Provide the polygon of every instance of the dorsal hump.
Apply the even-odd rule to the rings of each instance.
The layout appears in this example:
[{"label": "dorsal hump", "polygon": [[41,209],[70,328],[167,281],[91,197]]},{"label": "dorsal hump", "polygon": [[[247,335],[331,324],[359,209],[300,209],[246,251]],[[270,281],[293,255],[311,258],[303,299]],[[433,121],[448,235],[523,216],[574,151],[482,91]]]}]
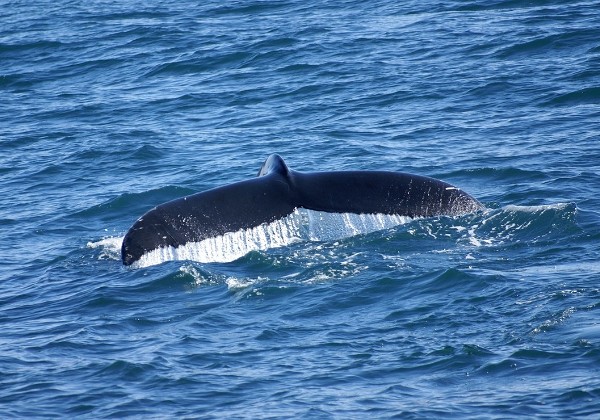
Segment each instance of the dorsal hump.
[{"label": "dorsal hump", "polygon": [[283,159],[277,154],[271,154],[266,160],[261,167],[259,171],[257,176],[259,177],[271,174],[276,173],[284,177],[287,177],[289,173],[289,169]]}]

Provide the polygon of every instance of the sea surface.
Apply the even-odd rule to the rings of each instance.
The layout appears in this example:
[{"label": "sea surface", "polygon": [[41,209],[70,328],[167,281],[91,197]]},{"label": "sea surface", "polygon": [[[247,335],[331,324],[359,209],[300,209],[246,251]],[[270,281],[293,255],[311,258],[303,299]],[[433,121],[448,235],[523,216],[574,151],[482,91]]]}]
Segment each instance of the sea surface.
[{"label": "sea surface", "polygon": [[[0,418],[11,418],[471,418],[600,418],[600,5],[599,1],[356,1],[46,1],[0,0]],[[470,193],[485,205],[485,210],[459,217],[401,220],[381,230],[336,236],[336,225],[325,227],[326,235],[250,252],[230,262],[170,261],[135,269],[122,266],[119,251],[124,232],[147,210],[168,200],[254,177],[269,154],[278,152],[297,171],[372,170],[403,171],[442,179]]]}]

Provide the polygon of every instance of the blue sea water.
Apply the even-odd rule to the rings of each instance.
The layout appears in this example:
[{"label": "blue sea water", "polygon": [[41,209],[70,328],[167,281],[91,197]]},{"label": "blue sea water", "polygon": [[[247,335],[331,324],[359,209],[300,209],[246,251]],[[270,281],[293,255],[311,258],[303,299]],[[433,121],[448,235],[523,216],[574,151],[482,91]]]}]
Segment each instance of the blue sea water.
[{"label": "blue sea water", "polygon": [[[300,1],[52,1],[0,1],[0,354],[0,414],[1,418],[198,417],[361,418],[365,416],[413,418],[599,418],[600,406],[600,4],[596,1]],[[338,239],[301,242],[248,254],[230,263],[175,261],[135,270],[121,265],[118,248],[125,232],[142,213],[167,200],[255,176],[265,157],[277,151],[296,170],[397,170],[435,177],[455,184],[479,199],[488,209],[472,215],[415,220],[385,230]]]}]

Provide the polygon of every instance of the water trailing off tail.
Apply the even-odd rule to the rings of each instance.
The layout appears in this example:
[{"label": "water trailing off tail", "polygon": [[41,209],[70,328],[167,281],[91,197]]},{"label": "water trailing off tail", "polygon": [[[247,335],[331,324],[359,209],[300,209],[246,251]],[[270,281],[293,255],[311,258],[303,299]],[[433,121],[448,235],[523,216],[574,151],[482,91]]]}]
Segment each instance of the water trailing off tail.
[{"label": "water trailing off tail", "polygon": [[238,232],[254,232],[258,227],[283,219],[287,220],[300,209],[331,213],[390,215],[413,218],[446,215],[461,215],[481,209],[481,204],[467,193],[449,184],[432,178],[404,173],[379,171],[351,171],[304,173],[290,170],[280,156],[273,154],[265,161],[256,178],[224,186],[171,201],[154,208],[137,220],[124,237],[121,252],[123,264],[128,265],[134,264],[147,254],[156,251],[163,252],[167,259],[190,259],[189,253],[176,251],[194,243],[209,243],[213,246],[223,243],[214,239],[230,236]]}]

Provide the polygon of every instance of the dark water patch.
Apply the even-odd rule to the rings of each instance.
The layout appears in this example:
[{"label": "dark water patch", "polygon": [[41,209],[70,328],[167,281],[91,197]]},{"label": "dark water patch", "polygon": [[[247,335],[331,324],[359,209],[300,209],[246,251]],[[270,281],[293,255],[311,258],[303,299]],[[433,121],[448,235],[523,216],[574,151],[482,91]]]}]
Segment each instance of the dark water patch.
[{"label": "dark water patch", "polygon": [[[33,179],[41,179],[46,180],[55,176],[59,176],[61,174],[66,170],[65,165],[61,164],[51,164],[47,166],[31,175]],[[36,188],[35,186],[30,188]],[[52,183],[47,183],[50,184]]]},{"label": "dark water patch", "polygon": [[582,29],[557,33],[538,37],[529,41],[517,43],[496,53],[497,57],[503,59],[527,57],[537,57],[542,54],[557,53],[560,51],[572,51],[573,48],[579,48],[584,49],[586,45],[597,42],[597,33],[592,29]]},{"label": "dark water patch", "polygon": [[195,52],[194,58],[180,61],[165,63],[156,67],[146,74],[146,78],[161,75],[175,75],[198,74],[208,71],[213,72],[218,69],[222,70],[243,68],[256,55],[252,52],[246,51],[214,50]]},{"label": "dark water patch", "polygon": [[17,219],[5,218],[0,218],[0,226],[14,226],[18,224],[18,220]]},{"label": "dark water patch", "polygon": [[284,331],[280,329],[266,329],[262,331],[258,334],[260,335],[256,336],[256,340],[261,341],[277,342],[280,340],[284,340],[292,338],[294,336],[288,331]]},{"label": "dark water patch", "polygon": [[501,181],[514,183],[518,181],[525,182],[529,182],[534,181],[541,182],[551,179],[545,172],[541,171],[528,170],[514,167],[505,167],[495,168],[487,167],[485,168],[481,168],[469,169],[451,172],[446,175],[449,177],[463,177],[467,176],[471,178],[475,177],[482,180],[485,179],[496,181]]},{"label": "dark water patch", "polygon": [[520,360],[535,360],[539,359],[552,360],[560,360],[569,357],[561,353],[549,351],[545,351],[534,349],[523,349],[519,350],[512,355],[513,358]]},{"label": "dark water patch", "polygon": [[460,6],[452,9],[458,11],[476,12],[483,11],[510,10],[516,9],[518,10],[536,8],[551,5],[557,2],[554,0],[548,0],[531,3],[525,3],[520,0],[507,0],[485,1],[475,0],[477,1],[470,1],[466,2]]},{"label": "dark water patch", "polygon": [[[425,303],[419,302],[416,298],[413,302],[405,297],[404,306],[402,309],[395,309],[383,318],[384,321],[395,322],[402,322],[405,328],[411,328],[426,325],[429,321],[430,314],[436,310],[439,306],[439,302],[431,302]],[[420,295],[420,291],[416,293]]]},{"label": "dark water patch", "polygon": [[286,2],[260,1],[251,1],[250,4],[241,4],[221,6],[208,10],[209,15],[220,16],[248,16],[259,15],[287,8],[289,8],[292,3]]},{"label": "dark water patch", "polygon": [[600,87],[588,87],[571,92],[557,95],[543,103],[544,106],[561,106],[588,105],[595,105],[600,104]]},{"label": "dark water patch", "polygon": [[11,44],[5,43],[0,43],[0,59],[8,59],[13,58],[10,53],[25,53],[31,50],[35,51],[36,54],[44,54],[44,52],[54,52],[55,50],[65,46],[65,44],[55,40],[33,40],[35,41],[28,42]]},{"label": "dark water patch", "polygon": [[496,377],[509,376],[515,374],[519,366],[516,360],[510,358],[497,362],[487,363],[477,369],[477,373],[485,375],[493,375]]},{"label": "dark water patch", "polygon": [[411,282],[411,286],[418,291],[419,294],[430,295],[445,300],[461,295],[467,296],[472,293],[481,292],[486,289],[489,283],[497,281],[496,275],[486,279],[455,268],[452,268],[436,274],[429,274],[427,279],[421,279]]},{"label": "dark water patch", "polygon": [[600,48],[598,48],[599,51],[597,53],[591,52],[586,53],[592,56],[584,60],[582,64],[574,69],[573,68],[573,72],[569,73],[565,78],[566,81],[573,81],[579,83],[584,82],[586,86],[593,85],[596,81],[596,79],[600,73],[600,54]]},{"label": "dark water patch", "polygon": [[509,96],[517,87],[515,84],[507,81],[491,81],[484,84],[474,87],[465,92],[466,95],[472,95],[479,100],[488,97],[496,97],[500,98]]},{"label": "dark water patch", "polygon": [[[67,157],[65,161],[70,163],[70,164],[82,166],[86,165],[88,161],[97,162],[103,162],[115,159],[122,156],[122,153],[119,151],[108,150],[96,148],[92,148],[88,149],[74,152]],[[68,141],[70,139],[64,139]]]},{"label": "dark water patch", "polygon": [[116,217],[121,217],[123,213],[141,215],[140,210],[144,208],[148,210],[154,206],[193,193],[193,190],[175,186],[169,186],[134,194],[128,193],[122,194],[115,198],[103,203],[73,214],[73,217],[85,218],[99,216],[106,220]]},{"label": "dark water patch", "polygon": [[186,61],[180,61],[160,64],[148,71],[144,76],[149,78],[162,75],[172,75],[179,76],[177,75],[197,74],[201,73],[207,69],[207,66],[199,60],[188,60]]},{"label": "dark water patch", "polygon": [[97,376],[111,378],[111,380],[118,378],[120,378],[126,381],[135,381],[142,380],[148,377],[154,369],[154,365],[150,364],[134,363],[123,360],[117,360],[97,372]]},{"label": "dark water patch", "polygon": [[[171,148],[163,143],[159,146],[146,144],[145,141],[155,141],[160,138],[162,133],[149,127],[142,127],[140,126],[113,133],[114,138],[121,147],[131,153],[136,153],[140,149],[144,150],[144,146],[149,146],[158,150],[165,151]],[[145,144],[139,147],[138,141]],[[118,153],[123,153],[120,149]]]},{"label": "dark water patch", "polygon": [[284,36],[273,36],[268,39],[259,41],[253,44],[252,47],[253,50],[260,50],[266,52],[279,52],[283,47],[287,51],[294,51],[297,49],[293,48],[300,43],[300,40],[294,37]]},{"label": "dark water patch", "polygon": [[31,87],[33,83],[28,75],[20,73],[13,74],[6,74],[0,75],[0,88],[6,88],[23,89]]},{"label": "dark water patch", "polygon": [[97,10],[93,13],[88,14],[95,20],[106,21],[117,21],[121,23],[132,23],[128,21],[138,21],[141,23],[146,24],[150,22],[154,23],[158,23],[165,19],[173,16],[173,14],[166,10],[156,7],[151,10],[133,10],[135,9],[114,11],[109,9],[108,11]]},{"label": "dark water patch", "polygon": [[[572,390],[561,394],[557,396],[555,404],[559,408],[561,413],[567,416],[582,417],[594,417],[600,410],[600,403],[597,402],[600,395],[600,388],[586,387],[579,387],[579,389]],[[587,408],[581,408],[582,406]]]},{"label": "dark water patch", "polygon": [[99,70],[104,72],[114,70],[117,68],[121,68],[127,62],[125,58],[117,57],[109,57],[105,58],[96,58],[84,60],[65,66],[53,72],[53,78],[61,77],[70,78],[81,75],[86,75],[90,73],[95,73]]},{"label": "dark water patch", "polygon": [[145,144],[138,148],[131,154],[131,158],[137,160],[143,161],[145,162],[151,160],[157,160],[162,158],[166,155],[163,149],[151,145]]},{"label": "dark water patch", "polygon": [[293,63],[291,64],[287,64],[282,66],[277,69],[278,72],[288,73],[308,74],[312,74],[316,72],[322,68],[322,66],[317,64],[303,63]]}]

